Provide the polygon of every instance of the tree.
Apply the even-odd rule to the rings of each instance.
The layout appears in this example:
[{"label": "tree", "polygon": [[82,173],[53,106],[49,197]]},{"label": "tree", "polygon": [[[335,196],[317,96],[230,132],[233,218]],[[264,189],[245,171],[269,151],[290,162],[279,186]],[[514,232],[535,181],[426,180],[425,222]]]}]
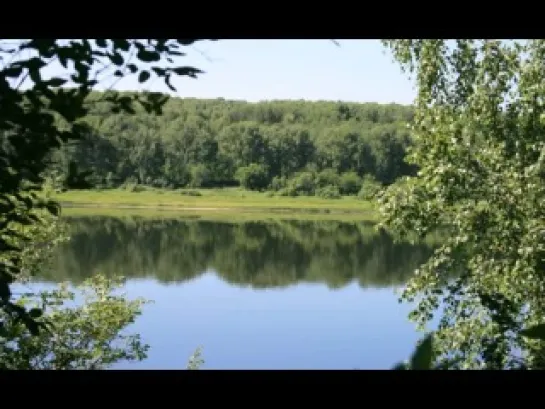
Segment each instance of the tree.
[{"label": "tree", "polygon": [[362,184],[362,179],[354,172],[347,172],[340,175],[339,188],[342,194],[350,195],[357,194],[361,188]]},{"label": "tree", "polygon": [[[129,301],[116,290],[122,285],[121,277],[108,278],[99,274],[85,280],[76,291],[69,289],[68,284],[61,284],[55,290],[23,293],[15,296],[14,304],[18,307],[26,307],[30,316],[40,323],[53,323],[49,331],[41,331],[37,334],[30,334],[22,321],[10,319],[6,310],[0,310],[0,318],[3,324],[0,330],[0,369],[101,369],[123,360],[131,361],[144,359],[148,348],[136,334],[127,334],[122,331],[140,315],[145,300],[139,299]],[[69,238],[64,224],[42,209],[41,222],[17,227],[23,237],[31,237],[30,241],[21,239],[16,244],[22,248],[22,264],[16,282],[26,284],[30,283],[35,275],[43,274],[45,264],[49,265],[50,259],[56,246]],[[55,180],[49,179],[44,185],[44,194],[45,198],[56,186]],[[77,293],[84,296],[83,303],[72,304]]]},{"label": "tree", "polygon": [[[208,170],[208,180],[204,187],[223,187],[239,185],[235,175],[238,169],[254,163],[266,166],[271,178],[278,177],[292,178],[296,173],[306,170],[341,172],[355,172],[359,175],[370,174],[382,183],[388,184],[411,171],[404,162],[405,149],[410,143],[405,117],[412,111],[410,106],[385,105],[377,108],[375,104],[348,104],[352,116],[347,120],[337,118],[337,103],[321,101],[268,101],[255,103],[186,98],[170,98],[163,108],[164,115],[148,115],[142,108],[134,114],[112,113],[102,100],[105,95],[94,90],[87,98],[88,114],[80,120],[90,128],[86,137],[73,144],[65,145],[51,156],[49,171],[55,170],[65,176],[67,188],[81,186],[88,182],[92,188],[102,188],[108,183],[115,187],[135,183],[174,188],[186,187],[190,182],[190,171],[195,166],[205,166]],[[372,123],[367,119],[370,110],[376,113],[378,122]],[[283,121],[277,122],[267,120],[270,110]],[[72,160],[78,164],[77,172],[72,173],[69,164]],[[127,92],[122,96],[134,96]],[[298,118],[292,117],[295,110]]]},{"label": "tree", "polygon": [[[180,47],[192,44],[195,40],[129,40],[125,39],[107,40],[42,40],[34,39],[14,42],[0,42],[0,136],[0,310],[5,313],[1,325],[12,319],[21,320],[33,334],[37,334],[44,323],[36,321],[23,307],[12,302],[10,286],[22,270],[22,247],[15,242],[28,241],[29,237],[24,235],[18,227],[41,222],[35,209],[45,209],[54,214],[58,213],[57,203],[39,197],[38,193],[43,182],[43,174],[51,151],[67,141],[80,139],[88,130],[88,126],[79,120],[88,113],[87,97],[100,81],[112,75],[119,78],[135,74],[141,84],[154,77],[162,78],[170,89],[175,90],[171,83],[172,76],[185,76],[196,77],[201,71],[192,67],[174,65],[173,57],[184,55]],[[157,93],[136,94],[129,96],[113,92],[106,92],[102,101],[108,103],[108,111],[135,113],[134,101],[149,113],[159,113],[168,96]],[[62,75],[48,78],[44,69],[54,63],[60,64]]]},{"label": "tree", "polygon": [[418,306],[411,316],[422,327],[428,322],[441,304],[445,307],[434,342],[435,364],[448,363],[451,368],[538,368],[544,365],[543,342],[523,335],[522,328],[540,323],[544,318],[545,260],[545,186],[543,182],[545,154],[545,41],[507,42],[488,40],[459,40],[452,43],[441,40],[387,40],[386,44],[403,68],[416,75],[418,91],[413,129],[414,145],[410,148],[408,160],[419,168],[418,174],[390,187],[381,200],[384,226],[404,237],[415,232],[422,236],[439,229],[444,232],[445,242],[428,261],[418,269],[404,291],[403,300],[418,300]]},{"label": "tree", "polygon": [[252,190],[260,190],[264,189],[268,186],[270,182],[269,173],[268,169],[263,165],[252,163],[249,166],[242,167],[237,170],[236,176],[238,179],[240,184],[247,189]]},{"label": "tree", "polygon": [[[54,323],[52,334],[44,330],[35,336],[31,335],[20,322],[9,320],[0,335],[0,369],[51,369],[55,370],[78,369],[105,369],[121,361],[139,361],[146,358],[149,346],[143,343],[138,334],[126,334],[122,331],[141,314],[143,305],[146,301],[142,299],[127,300],[124,295],[116,292],[122,285],[122,280],[118,277],[109,280],[101,275],[96,275],[83,283],[78,289],[84,296],[83,304],[69,306],[65,305],[74,299],[77,293],[64,284],[51,291],[43,291],[38,294],[30,293],[18,299],[16,304],[30,308],[30,313],[39,321],[48,320]],[[44,311],[43,316],[37,311]]]}]

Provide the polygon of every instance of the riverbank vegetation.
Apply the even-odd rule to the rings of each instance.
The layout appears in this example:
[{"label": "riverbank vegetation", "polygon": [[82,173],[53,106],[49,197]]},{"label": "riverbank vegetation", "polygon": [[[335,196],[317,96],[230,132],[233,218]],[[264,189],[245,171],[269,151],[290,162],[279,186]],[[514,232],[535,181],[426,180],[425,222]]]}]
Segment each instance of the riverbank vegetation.
[{"label": "riverbank vegetation", "polygon": [[336,213],[336,214],[351,213],[370,218],[377,216],[375,203],[368,200],[361,200],[356,197],[346,196],[334,200],[315,197],[291,197],[275,196],[267,192],[255,192],[237,188],[207,189],[189,189],[169,190],[146,187],[137,191],[129,191],[122,189],[90,190],[78,190],[59,193],[53,197],[66,207],[148,209],[150,209],[228,212],[238,211],[251,212],[327,214]]},{"label": "riverbank vegetation", "polygon": [[[254,103],[239,101],[170,98],[165,104],[161,116],[150,114],[136,106],[134,114],[112,113],[103,93],[93,92],[87,98],[88,112],[81,122],[87,127],[81,141],[74,145],[66,145],[51,153],[49,171],[59,177],[65,188],[120,188],[135,192],[147,186],[175,189],[186,187],[203,188],[240,186],[248,190],[268,190],[279,196],[317,196],[323,198],[338,198],[342,195],[352,195],[372,199],[381,186],[390,184],[400,177],[413,174],[415,168],[404,161],[405,152],[411,141],[406,127],[412,116],[412,107],[393,104],[293,101],[269,101]],[[139,97],[134,93],[120,93],[125,98]]]},{"label": "riverbank vegetation", "polygon": [[[27,305],[12,290],[13,285],[35,271],[31,266],[35,229],[49,230],[47,216],[39,212],[58,213],[56,203],[39,195],[45,176],[56,178],[67,189],[120,188],[139,191],[142,185],[174,189],[241,186],[248,190],[273,191],[279,196],[314,196],[331,199],[348,194],[371,200],[386,186],[387,194],[380,200],[384,226],[399,235],[428,233],[439,226],[447,229],[447,239],[413,277],[404,294],[406,301],[421,300],[411,318],[423,325],[431,319],[441,304],[446,306],[434,341],[427,337],[411,361],[411,368],[537,369],[545,367],[544,318],[545,187],[544,179],[545,143],[544,65],[545,41],[505,42],[490,40],[386,40],[402,67],[416,73],[418,93],[415,107],[334,102],[271,101],[254,104],[234,101],[178,99],[155,93],[92,92],[106,78],[136,75],[140,83],[160,77],[170,89],[175,75],[196,77],[201,71],[193,67],[174,65],[173,58],[185,55],[180,50],[195,40],[115,40],[33,40],[2,42],[0,76],[0,133],[0,363],[4,367],[36,367],[25,355],[12,354],[18,347],[58,357],[75,348],[51,351],[52,340],[79,321],[72,316],[64,319],[42,304]],[[44,68],[58,60],[59,77],[44,78]],[[116,320],[108,332],[108,341],[122,330]],[[80,318],[101,326],[101,313]],[[124,301],[123,305],[130,317],[137,311]],[[403,184],[394,183],[409,175]],[[407,122],[414,124],[409,134]]]},{"label": "riverbank vegetation", "polygon": [[[101,274],[95,274],[78,283],[76,288],[72,287],[64,280],[58,280],[54,287],[41,290],[32,290],[35,277],[43,273],[51,265],[56,247],[71,240],[64,223],[44,211],[40,211],[41,224],[18,225],[16,230],[29,239],[13,242],[22,249],[22,268],[14,283],[14,308],[25,308],[36,323],[10,319],[8,312],[0,310],[0,369],[50,369],[55,370],[78,369],[103,369],[122,361],[138,361],[146,358],[147,345],[141,340],[139,335],[126,332],[127,327],[142,313],[142,309],[147,301],[142,299],[129,300],[120,291],[123,281],[118,275],[105,276]],[[46,200],[51,192],[47,183],[41,194]],[[28,333],[26,326],[30,326],[36,333],[32,335]],[[36,331],[36,324],[42,324],[41,330]],[[74,303],[77,296],[83,300]]]},{"label": "riverbank vegetation", "polygon": [[[444,306],[440,323],[427,357],[428,365],[458,369],[543,369],[545,365],[545,306],[544,302],[545,276],[543,272],[545,256],[545,186],[544,182],[545,142],[544,67],[545,41],[537,40],[511,42],[491,40],[392,40],[385,42],[403,68],[416,75],[418,91],[413,129],[414,145],[407,160],[419,168],[418,176],[410,179],[405,184],[391,187],[382,199],[381,207],[385,227],[401,236],[418,233],[423,235],[439,226],[446,230],[445,240],[428,262],[421,266],[406,287],[403,297],[408,302],[419,300],[418,305],[410,317],[422,327],[431,320],[440,306]],[[453,281],[452,272],[460,273]]]},{"label": "riverbank vegetation", "polygon": [[[71,301],[72,295],[66,292],[51,294],[38,290],[33,294],[14,293],[14,287],[30,279],[43,265],[39,252],[43,250],[45,255],[54,247],[50,241],[35,241],[50,234],[59,205],[43,193],[52,154],[66,143],[82,140],[89,129],[81,120],[89,112],[85,102],[95,86],[113,76],[137,75],[140,82],[159,77],[172,89],[171,79],[177,76],[196,76],[201,71],[191,67],[174,65],[172,57],[183,55],[180,50],[196,40],[48,40],[0,40],[0,92],[2,99],[0,108],[0,369],[74,368],[83,369],[104,367],[125,356],[130,359],[142,357],[142,346],[134,342],[113,347],[109,343],[123,339],[121,331],[138,313],[139,306],[122,297],[93,298],[76,310],[55,308],[63,301]],[[167,97],[154,93],[139,94],[132,99],[109,93],[103,100],[111,111],[132,111],[132,105],[140,105],[146,112],[159,114]],[[89,284],[101,294],[114,287],[104,283]],[[53,63],[59,63],[56,77],[52,77],[43,70]],[[83,326],[92,332],[82,332]]]}]

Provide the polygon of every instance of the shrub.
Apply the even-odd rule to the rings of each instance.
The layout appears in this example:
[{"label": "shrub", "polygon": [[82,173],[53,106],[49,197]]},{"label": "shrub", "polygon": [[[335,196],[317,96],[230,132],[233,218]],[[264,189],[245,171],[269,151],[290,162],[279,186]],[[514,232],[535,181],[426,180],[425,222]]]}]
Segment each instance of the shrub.
[{"label": "shrub", "polygon": [[346,172],[341,175],[339,182],[339,187],[341,194],[346,195],[353,195],[357,194],[360,190],[362,185],[362,179],[354,172]]},{"label": "shrub", "polygon": [[145,191],[147,190],[146,186],[130,182],[131,183],[129,183],[122,185],[122,189],[127,191],[130,192],[140,192]]},{"label": "shrub", "polygon": [[315,187],[315,182],[314,173],[310,172],[300,172],[290,179],[287,187],[288,190],[295,192],[295,196],[300,195],[305,195],[310,196],[314,195],[316,186]]},{"label": "shrub", "polygon": [[296,190],[291,187],[287,187],[278,191],[277,194],[278,196],[293,197],[299,196]]},{"label": "shrub", "polygon": [[337,172],[333,169],[326,169],[319,172],[316,176],[315,180],[316,182],[316,186],[321,188],[328,186],[334,186],[338,187],[340,183],[340,178]]},{"label": "shrub", "polygon": [[361,188],[358,194],[358,198],[362,200],[372,200],[376,198],[378,194],[382,191],[382,185],[375,179],[370,175],[366,175],[363,179]]},{"label": "shrub", "polygon": [[29,335],[21,322],[7,320],[0,337],[0,361],[1,369],[104,369],[120,361],[144,360],[149,347],[142,343],[139,335],[126,335],[121,332],[139,316],[145,300],[140,299],[128,301],[123,294],[114,294],[121,284],[119,280],[111,280],[98,275],[85,282],[80,288],[84,298],[83,305],[68,307],[67,303],[74,300],[76,293],[68,289],[66,283],[51,291],[43,291],[36,295],[28,294],[17,301],[17,305],[33,308],[43,308],[44,314],[41,320],[51,321],[50,331],[42,331],[36,336]]},{"label": "shrub", "polygon": [[281,176],[275,176],[272,180],[270,186],[271,189],[275,191],[279,191],[287,186],[287,180],[285,177]]},{"label": "shrub", "polygon": [[268,169],[265,166],[258,164],[253,163],[248,166],[239,168],[235,175],[236,178],[243,187],[250,190],[260,190],[264,189],[269,185],[270,181]]},{"label": "shrub", "polygon": [[328,199],[337,199],[341,198],[341,196],[339,190],[337,186],[333,186],[329,186],[321,187],[317,189],[315,195],[321,198]]},{"label": "shrub", "polygon": [[190,179],[189,186],[195,188],[202,187],[206,187],[211,181],[211,173],[207,166],[202,164],[194,165],[190,170]]},{"label": "shrub", "polygon": [[202,196],[201,192],[200,192],[196,190],[179,190],[180,194],[186,196],[192,196],[197,197]]}]

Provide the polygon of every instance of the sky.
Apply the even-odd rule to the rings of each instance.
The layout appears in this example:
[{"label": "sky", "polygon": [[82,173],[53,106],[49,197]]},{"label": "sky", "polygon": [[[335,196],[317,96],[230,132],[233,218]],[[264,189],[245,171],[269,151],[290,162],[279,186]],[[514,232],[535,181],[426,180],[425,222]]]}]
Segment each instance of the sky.
[{"label": "sky", "polygon": [[[205,71],[198,79],[182,78],[171,81],[177,89],[176,95],[182,97],[235,99],[252,101],[280,99],[329,100],[339,101],[411,104],[416,94],[413,84],[393,60],[391,54],[376,40],[341,40],[338,47],[330,40],[221,40],[216,42],[204,41],[195,43],[189,50],[188,56],[180,59],[180,65],[193,65]],[[133,76],[119,82],[114,88],[120,90],[146,90],[167,92],[166,86],[157,80],[143,86]]]}]

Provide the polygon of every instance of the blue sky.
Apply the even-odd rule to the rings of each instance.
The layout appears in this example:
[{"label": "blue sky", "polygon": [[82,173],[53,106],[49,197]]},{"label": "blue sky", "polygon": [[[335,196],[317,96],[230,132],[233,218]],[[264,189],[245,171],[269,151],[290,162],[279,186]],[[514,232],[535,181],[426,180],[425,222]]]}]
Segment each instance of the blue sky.
[{"label": "blue sky", "polygon": [[[192,64],[207,72],[198,79],[184,78],[172,82],[178,90],[177,95],[183,97],[240,99],[252,101],[280,99],[333,100],[361,102],[397,103],[408,104],[412,102],[416,94],[412,83],[393,60],[391,54],[384,49],[378,40],[341,40],[339,48],[330,40],[222,40],[215,42],[198,42],[189,51],[188,56],[180,59],[180,65]],[[120,81],[115,88],[121,90],[140,90],[144,89],[164,92],[169,90],[158,80],[142,86],[132,77]]]}]

